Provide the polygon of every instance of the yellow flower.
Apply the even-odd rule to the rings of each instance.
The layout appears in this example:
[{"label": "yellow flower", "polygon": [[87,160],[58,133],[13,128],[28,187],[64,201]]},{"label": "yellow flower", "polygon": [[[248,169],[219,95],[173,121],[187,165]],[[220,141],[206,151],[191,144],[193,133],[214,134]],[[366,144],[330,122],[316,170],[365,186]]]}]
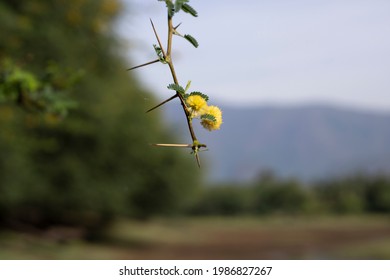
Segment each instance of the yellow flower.
[{"label": "yellow flower", "polygon": [[207,103],[205,99],[202,96],[198,95],[191,95],[186,99],[186,103],[189,108],[191,111],[193,117],[194,117],[198,116],[205,107],[207,107]]},{"label": "yellow flower", "polygon": [[201,124],[202,126],[210,131],[219,129],[222,123],[222,113],[220,109],[216,106],[209,106],[201,113],[204,115],[210,115],[214,117],[214,120],[207,118],[203,118],[201,122]]}]

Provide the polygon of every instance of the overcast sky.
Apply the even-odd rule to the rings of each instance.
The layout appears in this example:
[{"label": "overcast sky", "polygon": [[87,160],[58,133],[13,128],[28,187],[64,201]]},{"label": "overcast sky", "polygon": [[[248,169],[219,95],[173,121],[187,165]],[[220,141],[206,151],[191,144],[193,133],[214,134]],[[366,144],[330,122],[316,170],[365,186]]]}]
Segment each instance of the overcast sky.
[{"label": "overcast sky", "polygon": [[[373,110],[390,112],[390,0],[256,0],[244,1],[216,0],[212,1],[194,0],[189,2],[198,12],[200,17],[194,18],[187,14],[181,13],[174,18],[176,23],[182,22],[178,32],[193,35],[201,45],[196,49],[180,37],[175,37],[173,48],[173,57],[180,83],[185,85],[188,80],[192,81],[192,90],[202,91],[210,96],[211,101],[217,104],[241,105],[290,104],[323,103]],[[156,59],[152,45],[156,43],[149,19],[153,20],[162,40],[166,39],[166,17],[165,4],[156,0],[123,0],[129,9],[121,19],[118,29],[121,35],[130,42],[129,55],[131,66]],[[171,94],[165,87],[173,81],[166,65],[155,64],[148,67],[135,70],[136,75],[145,83],[146,87],[162,98],[167,97]]]}]

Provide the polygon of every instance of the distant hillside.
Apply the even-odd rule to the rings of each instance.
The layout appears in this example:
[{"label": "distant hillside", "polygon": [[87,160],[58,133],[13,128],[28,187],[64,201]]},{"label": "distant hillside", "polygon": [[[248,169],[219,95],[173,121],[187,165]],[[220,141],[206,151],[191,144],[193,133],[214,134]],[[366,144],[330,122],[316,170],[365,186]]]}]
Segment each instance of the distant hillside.
[{"label": "distant hillside", "polygon": [[[366,172],[390,172],[390,114],[378,114],[321,106],[283,107],[264,107],[236,108],[223,106],[224,122],[220,131],[210,132],[198,128],[200,140],[208,144],[209,151],[202,154],[203,161],[207,164],[210,179],[214,181],[241,181],[253,179],[263,170],[273,170],[277,175],[288,177],[292,176],[304,180],[311,180],[359,171]],[[168,120],[174,121],[175,111],[169,106]],[[180,127],[185,128],[184,124],[180,123]]]}]

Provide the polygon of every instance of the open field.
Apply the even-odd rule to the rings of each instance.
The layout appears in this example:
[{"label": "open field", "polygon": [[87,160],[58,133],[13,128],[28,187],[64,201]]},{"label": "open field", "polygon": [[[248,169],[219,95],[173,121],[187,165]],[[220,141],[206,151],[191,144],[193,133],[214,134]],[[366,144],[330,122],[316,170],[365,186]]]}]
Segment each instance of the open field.
[{"label": "open field", "polygon": [[104,240],[94,243],[82,241],[69,229],[60,229],[46,233],[30,235],[20,233],[4,232],[0,233],[0,259],[390,259],[390,217],[372,217],[311,217],[225,218],[203,218],[159,220],[144,223],[131,221],[121,221],[108,231]]}]

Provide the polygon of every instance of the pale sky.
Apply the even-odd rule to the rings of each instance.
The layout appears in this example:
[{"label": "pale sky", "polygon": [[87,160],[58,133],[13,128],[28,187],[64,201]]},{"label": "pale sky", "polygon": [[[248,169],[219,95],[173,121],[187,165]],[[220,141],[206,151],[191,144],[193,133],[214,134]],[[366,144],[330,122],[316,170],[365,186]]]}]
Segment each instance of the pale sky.
[{"label": "pale sky", "polygon": [[[323,103],[372,110],[390,112],[390,0],[255,0],[245,1],[217,0],[213,1],[193,0],[189,3],[198,11],[199,17],[195,18],[182,12],[173,18],[176,24],[182,22],[178,32],[192,35],[197,39],[200,45],[197,50],[183,39],[175,37],[173,48],[173,56],[179,80],[184,86],[188,80],[192,81],[191,89],[202,92],[209,95],[211,103],[233,105],[266,105],[273,104],[282,105],[316,103]],[[132,66],[156,59],[152,45],[156,43],[149,19],[153,20],[162,40],[165,44],[167,30],[165,4],[156,0],[122,0],[129,8],[120,21],[118,30],[121,35],[129,41],[128,55]],[[153,91],[161,99],[173,94],[165,88],[172,80],[168,67],[161,64],[156,64],[144,68],[136,69],[135,73],[145,85],[146,89]]]}]

